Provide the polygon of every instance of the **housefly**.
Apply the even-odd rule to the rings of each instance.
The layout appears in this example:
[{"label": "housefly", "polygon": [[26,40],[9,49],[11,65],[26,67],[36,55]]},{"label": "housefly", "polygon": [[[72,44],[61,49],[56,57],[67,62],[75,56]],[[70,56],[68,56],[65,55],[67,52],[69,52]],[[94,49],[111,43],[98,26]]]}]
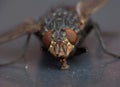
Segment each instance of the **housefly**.
[{"label": "housefly", "polygon": [[[52,55],[56,58],[59,59],[61,65],[61,69],[68,69],[69,67],[67,60],[69,57],[70,56],[79,51],[84,50],[79,48],[81,48],[81,44],[92,30],[95,30],[96,36],[98,39],[103,51],[108,54],[114,57],[119,58],[120,58],[120,56],[108,51],[105,46],[102,39],[101,35],[101,31],[99,25],[91,19],[91,15],[93,14],[105,4],[108,0],[84,0],[86,1],[81,1],[76,4],[76,6],[66,7],[57,8],[50,12],[44,16],[43,16],[37,21],[36,21],[32,19],[27,20],[21,24],[20,24],[10,31],[0,36],[0,45],[8,42],[18,38],[24,35],[26,35],[28,36],[26,40],[26,42],[22,56],[23,59],[27,50],[31,35],[35,35],[43,44],[44,48]],[[15,61],[12,61],[6,64],[1,64],[1,66],[8,65],[12,63],[14,63],[19,60],[17,58]]]}]

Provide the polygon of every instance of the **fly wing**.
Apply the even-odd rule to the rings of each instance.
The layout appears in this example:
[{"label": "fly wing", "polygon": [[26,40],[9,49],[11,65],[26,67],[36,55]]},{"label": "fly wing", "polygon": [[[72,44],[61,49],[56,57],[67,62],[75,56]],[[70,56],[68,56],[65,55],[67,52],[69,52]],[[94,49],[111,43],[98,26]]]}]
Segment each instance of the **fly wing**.
[{"label": "fly wing", "polygon": [[94,13],[104,5],[108,0],[84,0],[86,1],[79,2],[76,6],[76,10],[82,20],[84,21],[88,19],[90,15]]},{"label": "fly wing", "polygon": [[27,20],[23,23],[18,25],[12,29],[10,29],[12,30],[1,35],[0,36],[0,44],[2,44],[17,38],[23,35],[24,35],[36,32],[40,30],[40,27],[39,26],[34,20],[30,19],[28,20]]}]

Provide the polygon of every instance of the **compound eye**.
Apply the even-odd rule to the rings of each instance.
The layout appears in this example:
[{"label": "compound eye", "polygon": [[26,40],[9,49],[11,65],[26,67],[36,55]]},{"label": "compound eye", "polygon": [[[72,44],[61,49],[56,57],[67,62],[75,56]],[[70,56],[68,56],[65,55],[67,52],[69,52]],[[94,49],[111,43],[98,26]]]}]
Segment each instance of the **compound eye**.
[{"label": "compound eye", "polygon": [[67,28],[65,30],[67,38],[71,44],[75,45],[78,39],[77,33],[71,29]]},{"label": "compound eye", "polygon": [[52,31],[49,31],[47,32],[43,35],[42,40],[43,43],[46,48],[49,48],[52,38],[51,35],[52,37]]}]

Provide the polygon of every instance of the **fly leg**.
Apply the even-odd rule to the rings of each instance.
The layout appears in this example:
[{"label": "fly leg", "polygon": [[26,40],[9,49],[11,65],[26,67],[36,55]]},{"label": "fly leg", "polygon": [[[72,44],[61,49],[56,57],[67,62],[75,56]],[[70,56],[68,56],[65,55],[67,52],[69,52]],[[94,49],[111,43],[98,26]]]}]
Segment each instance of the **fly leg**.
[{"label": "fly leg", "polygon": [[63,69],[64,70],[69,68],[69,66],[66,59],[68,58],[61,58],[60,61],[61,65],[61,69]]},{"label": "fly leg", "polygon": [[95,32],[101,47],[104,52],[109,55],[117,58],[120,58],[120,56],[116,54],[114,54],[114,53],[109,51],[106,47],[103,41],[101,34],[101,30],[98,24],[96,23],[94,23]]},{"label": "fly leg", "polygon": [[75,56],[88,52],[88,49],[85,47],[77,47],[75,53],[74,54]]},{"label": "fly leg", "polygon": [[43,51],[47,52],[48,50],[44,47],[43,46],[41,47],[42,51]]},{"label": "fly leg", "polygon": [[7,41],[11,41],[20,37],[24,35],[28,35],[27,39],[26,40],[25,47],[24,45],[22,56],[18,58],[17,59],[12,61],[8,63],[2,64],[0,64],[0,66],[5,66],[16,63],[17,61],[25,57],[26,52],[28,47],[28,45],[30,38],[31,34],[32,34],[41,30],[41,28],[39,24],[35,21],[32,19],[28,19],[26,20],[22,23],[17,25],[16,27],[12,28],[12,30],[9,30],[11,31],[5,33],[1,35],[0,36],[0,45],[9,42]]},{"label": "fly leg", "polygon": [[[26,60],[23,58],[25,58],[27,49],[28,49],[28,46],[30,39],[31,34],[28,34],[25,45],[23,51],[22,56],[14,60],[4,64],[0,64],[0,67],[2,67],[10,65],[15,63],[22,59]],[[27,65],[24,67],[27,68]]]}]

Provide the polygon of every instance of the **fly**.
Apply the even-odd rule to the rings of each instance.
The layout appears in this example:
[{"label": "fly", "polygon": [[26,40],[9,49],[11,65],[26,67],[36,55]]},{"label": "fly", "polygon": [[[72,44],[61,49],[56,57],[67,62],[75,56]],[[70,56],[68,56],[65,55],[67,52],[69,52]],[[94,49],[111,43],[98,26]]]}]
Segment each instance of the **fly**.
[{"label": "fly", "polygon": [[[107,2],[109,0],[90,0],[86,1],[81,1],[76,4],[76,6],[72,7],[64,7],[58,8],[46,15],[40,18],[40,20],[36,21],[32,19],[30,19],[17,26],[11,31],[0,36],[0,45],[20,37],[24,35],[28,35],[22,56],[23,59],[27,50],[30,39],[30,37],[32,34],[36,36],[43,44],[44,48],[56,58],[58,58],[61,64],[61,69],[68,69],[69,67],[67,60],[71,54],[76,53],[74,52],[80,51],[81,44],[88,35],[92,30],[95,30],[96,36],[98,39],[103,51],[108,54],[114,57],[119,58],[120,58],[120,56],[108,51],[105,46],[101,36],[101,31],[99,25],[91,19],[91,15],[93,14]],[[6,64],[1,64],[1,66],[8,65],[17,61],[21,58],[20,56],[20,58]],[[81,50],[83,50],[82,48]],[[80,50],[77,50],[78,49]]]}]

